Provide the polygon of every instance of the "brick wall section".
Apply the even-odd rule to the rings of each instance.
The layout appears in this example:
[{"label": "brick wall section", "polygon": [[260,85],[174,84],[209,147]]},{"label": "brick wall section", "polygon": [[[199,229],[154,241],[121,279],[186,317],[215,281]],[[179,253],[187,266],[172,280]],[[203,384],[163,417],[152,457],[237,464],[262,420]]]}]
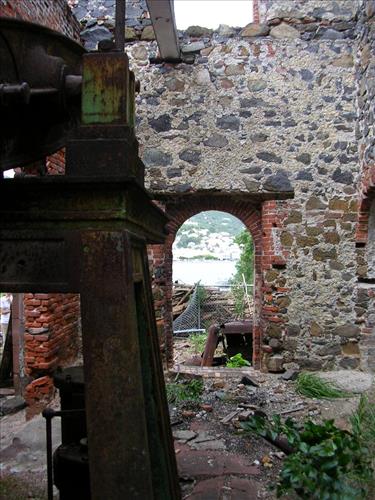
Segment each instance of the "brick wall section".
[{"label": "brick wall section", "polygon": [[253,21],[251,22],[258,24],[260,23],[260,15],[259,4],[259,0],[253,0]]},{"label": "brick wall section", "polygon": [[52,374],[57,367],[69,366],[76,359],[80,349],[79,320],[80,311],[79,296],[75,294],[33,294],[29,293],[24,295],[25,325],[25,372],[33,380],[26,388],[24,397],[28,405],[27,415],[28,419],[40,412],[54,394]]},{"label": "brick wall section", "polygon": [[0,16],[8,17],[12,17],[39,24],[58,31],[71,38],[79,42],[81,29],[80,25],[72,13],[70,8],[65,0],[0,0]]},{"label": "brick wall section", "polygon": [[34,377],[49,374],[59,366],[65,365],[72,361],[77,356],[77,346],[78,338],[77,333],[79,326],[79,297],[75,294],[41,294],[25,294],[24,303],[25,307],[25,362],[27,375]]},{"label": "brick wall section", "polygon": [[54,154],[48,157],[47,158],[46,166],[47,168],[48,175],[64,175],[65,173],[65,148],[60,150]]},{"label": "brick wall section", "polygon": [[253,365],[259,368],[261,355],[261,336],[260,319],[262,304],[262,285],[263,281],[262,270],[262,230],[260,212],[256,210],[251,203],[220,197],[198,197],[200,196],[176,201],[169,201],[158,205],[163,208],[170,219],[167,227],[169,233],[164,245],[153,245],[149,247],[149,256],[154,286],[154,297],[159,336],[161,340],[161,346],[164,359],[169,365],[172,361],[173,349],[172,324],[172,269],[173,259],[172,246],[178,230],[182,224],[194,215],[204,211],[215,210],[226,212],[232,214],[242,221],[253,237],[255,261],[254,286],[254,323],[253,338],[254,342],[253,357]]},{"label": "brick wall section", "polygon": [[48,376],[43,376],[32,381],[26,388],[24,396],[26,403],[27,401],[28,406],[26,410],[26,414],[27,420],[38,414],[42,411],[53,397],[55,393],[55,390],[52,377]]}]

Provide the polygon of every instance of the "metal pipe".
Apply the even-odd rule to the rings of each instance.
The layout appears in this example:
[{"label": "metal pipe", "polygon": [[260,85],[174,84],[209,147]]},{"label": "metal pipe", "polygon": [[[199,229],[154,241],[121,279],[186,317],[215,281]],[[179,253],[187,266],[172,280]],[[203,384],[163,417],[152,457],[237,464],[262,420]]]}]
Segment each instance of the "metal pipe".
[{"label": "metal pipe", "polygon": [[116,0],[115,21],[115,47],[117,51],[122,52],[124,51],[125,41],[125,27],[126,5],[126,0]]},{"label": "metal pipe", "polygon": [[48,500],[53,500],[53,475],[52,452],[52,428],[51,423],[52,419],[55,415],[54,411],[48,408],[47,408],[41,413],[46,420],[46,431],[47,465],[47,486]]}]

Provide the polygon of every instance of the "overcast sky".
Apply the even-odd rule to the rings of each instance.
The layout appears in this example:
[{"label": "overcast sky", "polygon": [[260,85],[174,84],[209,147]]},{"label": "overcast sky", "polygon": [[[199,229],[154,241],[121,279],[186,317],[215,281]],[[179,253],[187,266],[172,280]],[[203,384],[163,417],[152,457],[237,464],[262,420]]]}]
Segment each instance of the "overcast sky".
[{"label": "overcast sky", "polygon": [[177,28],[183,30],[192,25],[197,25],[208,28],[215,29],[221,24],[226,24],[233,27],[242,27],[252,21],[252,0],[174,0],[174,5]]}]

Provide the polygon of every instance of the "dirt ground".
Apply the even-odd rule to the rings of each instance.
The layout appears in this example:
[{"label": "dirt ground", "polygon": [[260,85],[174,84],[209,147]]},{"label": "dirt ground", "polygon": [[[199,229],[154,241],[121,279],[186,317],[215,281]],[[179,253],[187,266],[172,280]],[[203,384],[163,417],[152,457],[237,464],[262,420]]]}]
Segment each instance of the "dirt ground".
[{"label": "dirt ground", "polygon": [[[176,366],[167,376],[167,383],[183,378],[197,378],[204,382],[204,391],[199,401],[170,404],[170,415],[183,499],[196,500],[238,500],[256,498],[273,500],[277,497],[270,488],[274,486],[285,455],[279,449],[262,438],[244,432],[240,425],[253,413],[263,413],[270,417],[276,414],[286,417],[290,416],[300,421],[310,418],[316,421],[332,417],[340,427],[346,428],[350,416],[357,407],[361,392],[369,391],[372,383],[372,375],[352,371],[332,372],[323,375],[348,391],[354,391],[353,397],[330,401],[305,398],[295,392],[295,381],[284,381],[279,374],[267,374],[248,368],[241,369],[217,368],[203,369],[183,363],[194,355],[189,339],[181,339],[176,342]],[[21,500],[25,499],[44,500],[46,496],[45,449],[45,431],[43,418],[39,415],[29,422],[25,421],[25,411],[0,418],[0,456],[1,468],[0,497],[9,500]],[[55,445],[59,442],[59,423],[56,418]],[[250,377],[250,381],[242,380],[244,376]]]},{"label": "dirt ground", "polygon": [[[251,479],[255,485],[256,494],[253,498],[275,499],[277,495],[270,489],[274,486],[285,455],[275,446],[252,433],[245,433],[241,427],[241,422],[246,420],[249,413],[263,413],[271,418],[275,414],[284,417],[291,417],[300,422],[309,419],[318,422],[324,419],[334,419],[337,426],[347,430],[350,416],[357,409],[361,393],[370,391],[373,381],[372,375],[355,371],[346,370],[321,374],[340,388],[352,393],[352,397],[329,400],[310,399],[298,394],[295,389],[295,382],[282,380],[281,374],[262,373],[251,369],[212,368],[208,369],[190,366],[195,356],[193,345],[188,339],[176,339],[175,348],[175,372],[169,375],[169,382],[183,377],[201,377],[204,382],[204,390],[201,401],[196,407],[185,407],[183,403],[171,407],[172,428],[176,438],[181,430],[191,430],[197,433],[207,432],[214,437],[213,448],[218,445],[214,441],[223,442],[221,454],[234,455],[244,460],[246,464],[255,468],[251,473],[243,474],[238,473],[238,477]],[[205,500],[204,496],[195,495],[200,478],[192,476],[183,486],[184,498]],[[247,385],[242,383],[244,376],[248,376],[255,385]],[[213,498],[230,498],[237,500],[238,496],[233,491],[233,495],[212,497]],[[194,438],[185,443],[194,449]]]}]

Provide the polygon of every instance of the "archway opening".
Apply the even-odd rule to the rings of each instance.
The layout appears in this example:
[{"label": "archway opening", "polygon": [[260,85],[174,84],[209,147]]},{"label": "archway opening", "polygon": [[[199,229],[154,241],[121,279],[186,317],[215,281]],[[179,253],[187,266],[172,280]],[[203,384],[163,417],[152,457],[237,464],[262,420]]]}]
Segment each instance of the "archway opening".
[{"label": "archway opening", "polygon": [[251,365],[253,356],[253,325],[252,321],[254,313],[254,246],[250,232],[238,218],[226,212],[211,210],[198,213],[185,221],[178,230],[172,247],[173,259],[173,286],[172,303],[175,364],[203,366],[230,366],[234,364],[245,367]]}]

